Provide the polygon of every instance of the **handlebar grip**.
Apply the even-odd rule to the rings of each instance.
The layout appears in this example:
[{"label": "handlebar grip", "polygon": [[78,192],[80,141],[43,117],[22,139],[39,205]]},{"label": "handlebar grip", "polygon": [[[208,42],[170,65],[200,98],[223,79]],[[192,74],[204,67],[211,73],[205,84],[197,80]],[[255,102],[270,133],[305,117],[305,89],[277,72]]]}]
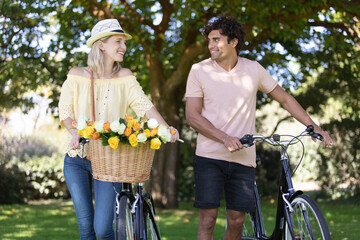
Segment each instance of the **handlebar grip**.
[{"label": "handlebar grip", "polygon": [[306,130],[309,134],[310,136],[315,138],[321,141],[323,141],[324,138],[323,137],[321,134],[314,132],[314,126],[312,125],[308,125],[310,126],[307,126]]},{"label": "handlebar grip", "polygon": [[80,144],[85,144],[89,142],[89,139],[88,139],[81,137],[79,141]]},{"label": "handlebar grip", "polygon": [[253,135],[247,134],[245,135],[241,138],[239,139],[241,143],[244,147],[249,147],[253,145],[254,143]]},{"label": "handlebar grip", "polygon": [[323,141],[323,139],[324,139],[322,135],[314,132],[314,133],[311,134],[311,136],[321,141]]}]

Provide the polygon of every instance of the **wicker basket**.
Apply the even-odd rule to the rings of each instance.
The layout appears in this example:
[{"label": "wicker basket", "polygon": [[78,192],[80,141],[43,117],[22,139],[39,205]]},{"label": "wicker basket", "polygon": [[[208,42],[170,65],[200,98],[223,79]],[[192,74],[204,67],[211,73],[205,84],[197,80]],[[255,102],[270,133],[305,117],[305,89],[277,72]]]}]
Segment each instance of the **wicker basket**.
[{"label": "wicker basket", "polygon": [[147,181],[149,178],[155,151],[150,148],[150,141],[145,144],[140,144],[136,147],[134,147],[120,143],[117,149],[113,149],[109,146],[102,146],[102,140],[96,140],[90,139],[90,146],[88,154],[88,158],[91,162],[93,174],[93,178],[103,181],[112,182],[141,183]]}]

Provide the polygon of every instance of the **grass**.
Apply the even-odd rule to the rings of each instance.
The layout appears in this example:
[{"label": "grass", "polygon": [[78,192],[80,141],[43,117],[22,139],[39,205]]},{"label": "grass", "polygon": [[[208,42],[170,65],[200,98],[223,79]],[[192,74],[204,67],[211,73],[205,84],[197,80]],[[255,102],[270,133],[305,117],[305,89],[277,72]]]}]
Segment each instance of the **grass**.
[{"label": "grass", "polygon": [[[77,223],[76,218],[71,201],[50,200],[52,201],[42,201],[28,205],[0,205],[0,239],[5,240],[30,239],[41,240],[79,239]],[[328,224],[332,239],[337,240],[357,240],[360,235],[360,231],[358,227],[360,222],[360,206],[359,201],[335,201],[331,202],[319,202],[319,205],[323,212]],[[196,239],[197,227],[197,210],[192,207],[192,203],[185,202],[181,202],[179,208],[175,210],[162,210],[158,211],[161,233],[164,240],[181,240]],[[274,223],[276,211],[276,203],[272,200],[267,200],[262,203],[262,207],[267,234],[270,233]],[[224,232],[226,220],[224,206],[219,209],[219,215],[214,234],[214,239],[222,239]]]}]

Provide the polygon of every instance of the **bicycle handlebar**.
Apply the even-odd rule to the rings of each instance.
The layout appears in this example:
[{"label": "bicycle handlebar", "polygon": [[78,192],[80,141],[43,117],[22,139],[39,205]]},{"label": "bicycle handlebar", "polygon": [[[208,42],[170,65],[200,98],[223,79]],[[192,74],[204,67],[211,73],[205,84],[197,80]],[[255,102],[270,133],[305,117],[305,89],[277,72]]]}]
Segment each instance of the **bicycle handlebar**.
[{"label": "bicycle handlebar", "polygon": [[300,135],[296,136],[291,140],[284,140],[280,141],[280,135],[276,134],[275,134],[271,137],[266,137],[262,135],[253,135],[247,134],[243,136],[240,140],[240,141],[244,147],[249,147],[253,145],[257,142],[260,141],[264,141],[269,144],[273,146],[286,146],[295,144],[300,141],[301,138],[305,136],[310,136],[317,139],[321,141],[323,141],[323,137],[321,134],[314,132],[314,127],[310,124]]}]

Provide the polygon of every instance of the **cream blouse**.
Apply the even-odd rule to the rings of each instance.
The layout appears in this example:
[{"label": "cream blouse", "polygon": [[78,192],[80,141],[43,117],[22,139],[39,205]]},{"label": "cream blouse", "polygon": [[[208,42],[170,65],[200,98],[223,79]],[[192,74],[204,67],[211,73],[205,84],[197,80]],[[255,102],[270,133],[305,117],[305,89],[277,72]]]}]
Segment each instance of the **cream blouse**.
[{"label": "cream blouse", "polygon": [[[153,105],[144,93],[141,86],[133,75],[120,77],[109,79],[94,79],[94,93],[95,115],[95,121],[102,120],[110,122],[124,118],[126,114],[130,114],[130,110],[134,111],[137,117],[142,117]],[[65,82],[63,83],[59,102],[59,118],[61,122],[66,119],[69,118],[76,120],[84,114],[88,119],[92,118],[91,113],[91,82],[90,78],[69,74]],[[65,153],[72,157],[76,157],[76,154],[84,158],[87,154],[87,146],[83,149],[72,150],[70,146],[72,136],[69,132],[67,140],[67,148]]]}]

